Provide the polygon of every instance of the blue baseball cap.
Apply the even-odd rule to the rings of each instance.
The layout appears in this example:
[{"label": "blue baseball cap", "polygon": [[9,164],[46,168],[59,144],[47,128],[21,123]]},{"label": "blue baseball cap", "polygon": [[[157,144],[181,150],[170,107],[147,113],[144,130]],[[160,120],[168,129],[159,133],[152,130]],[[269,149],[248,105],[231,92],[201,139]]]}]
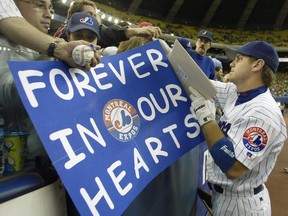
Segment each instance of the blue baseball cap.
[{"label": "blue baseball cap", "polygon": [[75,14],[74,12],[68,21],[67,28],[68,31],[73,33],[74,32],[83,29],[88,29],[92,31],[99,37],[99,24],[96,18],[85,12],[76,12]]},{"label": "blue baseball cap", "polygon": [[193,50],[191,41],[189,39],[181,37],[177,38],[177,39],[187,52],[191,55],[197,53],[195,52],[197,51]]},{"label": "blue baseball cap", "polygon": [[256,40],[258,41],[253,41],[248,43],[244,45],[240,48],[231,48],[227,47],[225,50],[227,55],[230,59],[234,60],[237,53],[245,55],[254,57],[258,59],[263,59],[268,66],[270,67],[273,72],[276,72],[279,64],[279,57],[277,52],[274,47],[270,44],[264,41]]},{"label": "blue baseball cap", "polygon": [[203,37],[201,38],[206,38],[212,42],[213,40],[213,36],[212,32],[210,32],[206,30],[200,30],[198,33],[198,38]]}]

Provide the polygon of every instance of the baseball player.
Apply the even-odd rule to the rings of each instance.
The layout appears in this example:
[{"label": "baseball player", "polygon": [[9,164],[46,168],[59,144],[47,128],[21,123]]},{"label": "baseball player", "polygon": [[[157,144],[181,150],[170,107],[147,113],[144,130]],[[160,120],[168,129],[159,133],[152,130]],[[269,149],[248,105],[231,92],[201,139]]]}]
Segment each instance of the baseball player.
[{"label": "baseball player", "polygon": [[217,98],[223,111],[223,115],[218,124],[215,120],[214,111],[216,109],[211,106],[211,102],[203,98],[199,92],[192,88],[190,88],[191,93],[190,97],[192,101],[191,106],[191,111],[196,117],[202,127],[209,149],[209,158],[207,164],[208,181],[212,192],[212,211],[214,216],[233,215],[233,216],[252,215],[271,215],[271,205],[268,191],[264,184],[275,165],[276,159],[280,152],[287,137],[285,122],[281,112],[271,94],[269,88],[274,76],[273,72],[277,70],[279,63],[279,59],[276,51],[271,45],[263,41],[253,41],[238,49],[227,49],[226,55],[234,60],[230,65],[231,69],[230,78],[231,83],[225,83],[217,81],[211,81],[214,85],[217,91]]}]

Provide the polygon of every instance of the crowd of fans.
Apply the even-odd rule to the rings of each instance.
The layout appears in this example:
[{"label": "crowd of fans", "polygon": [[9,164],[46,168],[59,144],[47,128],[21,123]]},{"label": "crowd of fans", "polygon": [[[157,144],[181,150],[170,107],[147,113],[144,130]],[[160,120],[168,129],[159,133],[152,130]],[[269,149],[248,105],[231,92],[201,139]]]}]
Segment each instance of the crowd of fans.
[{"label": "crowd of fans", "polygon": [[[288,41],[287,37],[288,33],[288,30],[276,31],[251,31],[246,31],[223,29],[207,29],[213,31],[213,42],[216,43],[228,45],[240,45],[245,43],[248,41],[259,40],[263,40],[268,42],[277,47],[283,47],[288,46]],[[193,39],[197,38],[197,35],[200,29],[201,28],[196,27],[177,24],[171,24],[160,21],[162,20],[157,20],[145,17],[137,16],[133,14],[129,13],[123,13],[119,10],[116,10],[106,5],[100,3],[96,3],[102,11],[108,14],[110,14],[116,17],[120,17],[124,20],[131,22],[133,24],[141,23],[144,19],[145,20],[152,23],[156,26],[160,27],[163,33],[169,34],[173,33],[175,36]],[[282,72],[277,72],[275,84],[271,87],[271,91],[274,96],[288,96],[288,73]]]},{"label": "crowd of fans", "polygon": [[[259,40],[263,40],[268,42],[277,47],[288,46],[288,41],[287,37],[288,33],[288,30],[270,31],[265,31],[253,30],[245,31],[233,29],[226,29],[216,28],[218,29],[210,28],[206,28],[213,33],[213,42],[222,44],[233,45],[240,45],[245,43],[248,41]],[[180,37],[184,37],[193,39],[197,38],[197,34],[201,28],[197,27],[190,26],[177,24],[170,24],[160,20],[156,20],[148,17],[135,16],[134,14],[125,12],[121,12],[121,10],[117,10],[104,4],[98,3],[97,4],[102,11],[108,14],[110,14],[116,17],[120,17],[124,20],[131,22],[133,24],[139,23],[144,20],[148,21],[161,28],[162,32],[168,34],[172,33]]]},{"label": "crowd of fans", "polygon": [[274,84],[270,89],[272,94],[275,96],[279,97],[288,96],[288,74],[287,72],[281,73],[283,72],[279,72],[275,73],[276,76],[276,80]]}]

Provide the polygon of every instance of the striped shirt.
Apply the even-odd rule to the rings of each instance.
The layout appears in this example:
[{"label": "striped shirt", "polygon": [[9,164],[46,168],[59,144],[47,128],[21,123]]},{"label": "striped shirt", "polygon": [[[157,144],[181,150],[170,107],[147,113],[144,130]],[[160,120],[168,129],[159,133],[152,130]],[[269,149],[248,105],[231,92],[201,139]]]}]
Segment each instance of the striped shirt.
[{"label": "striped shirt", "polygon": [[13,0],[1,0],[0,3],[0,20],[2,20],[11,17],[22,17],[22,16],[19,10]]}]

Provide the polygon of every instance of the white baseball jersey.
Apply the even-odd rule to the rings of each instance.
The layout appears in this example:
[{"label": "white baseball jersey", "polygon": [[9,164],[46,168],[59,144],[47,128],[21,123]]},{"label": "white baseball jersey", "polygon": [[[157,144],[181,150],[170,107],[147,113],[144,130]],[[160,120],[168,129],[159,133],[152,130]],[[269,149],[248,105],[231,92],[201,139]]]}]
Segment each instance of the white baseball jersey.
[{"label": "white baseball jersey", "polygon": [[0,20],[10,17],[22,17],[22,16],[16,5],[13,0],[1,0],[0,3]]},{"label": "white baseball jersey", "polygon": [[[276,163],[276,159],[282,148],[287,135],[285,122],[281,112],[277,104],[271,94],[269,89],[258,92],[254,90],[246,92],[239,97],[243,100],[239,101],[236,86],[232,83],[224,83],[216,81],[212,81],[217,91],[216,97],[223,111],[223,115],[220,120],[219,125],[222,131],[233,144],[236,159],[250,170],[245,175],[233,180],[228,179],[226,176],[214,162],[212,157],[209,153],[207,168],[208,181],[213,184],[220,185],[226,193],[220,194],[213,192],[214,196],[213,215],[253,215],[249,211],[257,211],[258,215],[270,215],[269,211],[265,213],[261,214],[261,209],[270,208],[270,201],[268,192],[266,188],[259,195],[254,195],[253,189],[266,182],[268,177]],[[246,205],[248,199],[251,199],[248,206]],[[235,105],[237,100],[238,105]],[[220,198],[223,201],[219,202]],[[218,196],[218,199],[214,198]]]}]

